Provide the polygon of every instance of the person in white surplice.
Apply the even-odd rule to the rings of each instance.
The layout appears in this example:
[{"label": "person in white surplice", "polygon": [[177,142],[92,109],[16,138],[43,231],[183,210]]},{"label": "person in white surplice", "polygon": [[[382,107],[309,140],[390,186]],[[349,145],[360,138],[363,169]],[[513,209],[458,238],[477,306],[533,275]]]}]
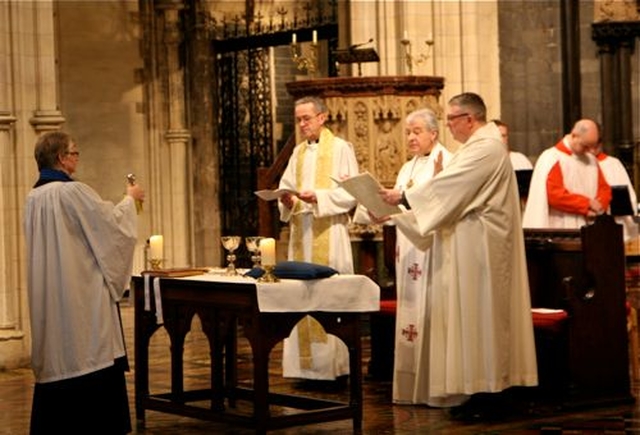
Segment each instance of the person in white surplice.
[{"label": "person in white surplice", "polygon": [[27,266],[26,271],[32,338],[31,367],[35,377],[30,434],[79,434],[86,433],[123,434],[131,432],[131,425],[125,375],[128,365],[124,339],[118,304],[130,282],[137,235],[136,201],[144,200],[144,192],[137,184],[127,186],[125,197],[117,204],[102,200],[91,187],[72,178],[79,161],[79,151],[75,142],[66,132],[54,131],[43,134],[38,140],[34,152],[40,176],[26,199],[24,221]]},{"label": "person in white surplice", "polygon": [[424,337],[421,342],[423,367],[416,372],[421,401],[431,406],[452,407],[461,412],[472,412],[485,401],[472,398],[499,397],[480,393],[498,393],[512,386],[535,386],[538,381],[526,261],[516,178],[498,129],[493,123],[486,123],[486,108],[481,97],[472,93],[464,93],[452,98],[448,103],[447,124],[454,138],[463,144],[439,174],[428,180],[406,189],[399,199],[395,192],[381,191],[382,198],[392,204],[402,203],[411,210],[391,217],[398,227],[420,249],[430,248],[431,263],[427,269]]},{"label": "person in white surplice", "polygon": [[606,154],[603,150],[603,142],[599,139],[597,145],[590,150],[595,156],[606,181],[609,186],[627,186],[633,214],[624,216],[615,216],[616,223],[623,225],[623,231],[625,243],[638,237],[638,225],[634,219],[637,214],[638,205],[636,193],[627,171],[623,164],[618,158]]},{"label": "person in white surplice", "polygon": [[[295,101],[295,119],[305,140],[295,147],[278,187],[297,191],[297,195],[284,194],[278,202],[281,222],[289,222],[290,236],[287,260],[311,262],[331,266],[339,272],[350,274],[354,272],[350,238],[348,233],[349,213],[356,205],[356,200],[332,180],[341,180],[358,174],[357,160],[351,144],[335,136],[324,124],[327,118],[327,109],[323,101],[314,97],[306,97]],[[333,335],[327,335],[316,320],[309,316],[301,320],[284,342],[283,351],[283,377],[317,380],[333,380],[349,373],[348,349],[344,343]]]},{"label": "person in white surplice", "polygon": [[596,146],[599,138],[599,130],[596,122],[585,118],[576,122],[570,134],[565,135],[556,145],[543,151],[537,160],[531,179],[529,195],[523,217],[523,228],[548,228],[577,229],[593,221],[596,216],[607,211],[611,198],[611,189],[604,176],[596,158],[589,151]]},{"label": "person in white surplice", "polygon": [[[426,403],[425,390],[418,381],[422,379],[418,373],[426,364],[422,350],[424,343],[425,308],[429,299],[426,291],[430,259],[429,250],[424,251],[415,247],[412,242],[399,231],[396,233],[396,278],[397,300],[392,402],[400,404],[415,404]],[[446,166],[452,155],[438,140],[439,132],[438,119],[431,109],[420,109],[409,114],[406,119],[405,128],[408,152],[413,157],[403,165],[398,174],[394,187],[387,192],[388,195],[396,195],[399,200],[403,191],[431,178]],[[368,217],[360,206],[353,220],[359,223],[376,222],[375,216]]]},{"label": "person in white surplice", "polygon": [[522,170],[529,170],[533,169],[533,165],[526,155],[520,152],[513,150],[509,142],[509,128],[507,124],[500,120],[495,119],[490,122],[494,122],[500,131],[503,144],[504,144],[507,148],[512,166],[515,171]]}]

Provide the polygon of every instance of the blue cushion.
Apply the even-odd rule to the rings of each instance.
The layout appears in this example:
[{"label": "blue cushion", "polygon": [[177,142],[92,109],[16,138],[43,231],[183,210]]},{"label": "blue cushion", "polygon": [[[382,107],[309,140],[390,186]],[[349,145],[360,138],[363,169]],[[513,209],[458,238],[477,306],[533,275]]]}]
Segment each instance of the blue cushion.
[{"label": "blue cushion", "polygon": [[262,276],[265,272],[262,268],[258,267],[254,267],[248,271],[244,273],[244,276],[248,276],[256,279]]},{"label": "blue cushion", "polygon": [[[328,266],[313,263],[296,261],[284,261],[276,263],[273,273],[277,278],[306,280],[313,279],[326,278],[338,273],[338,271]],[[264,269],[256,267],[245,273],[245,276],[250,276],[256,278],[260,278],[264,273]]]}]

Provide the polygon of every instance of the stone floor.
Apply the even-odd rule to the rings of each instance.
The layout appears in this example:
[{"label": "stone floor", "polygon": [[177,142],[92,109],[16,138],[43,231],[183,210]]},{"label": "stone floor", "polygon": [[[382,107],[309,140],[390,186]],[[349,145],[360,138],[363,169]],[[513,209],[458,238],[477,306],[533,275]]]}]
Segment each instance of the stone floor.
[{"label": "stone floor", "polygon": [[[365,380],[363,387],[365,400],[363,430],[364,434],[415,434],[419,433],[450,434],[470,433],[479,434],[533,434],[537,433],[574,434],[613,434],[640,433],[640,409],[638,403],[569,412],[562,412],[555,409],[541,409],[502,415],[498,418],[479,421],[460,421],[452,417],[447,411],[420,406],[395,406],[390,403],[392,385],[388,382]],[[28,429],[33,383],[33,378],[29,368],[0,372],[0,434],[28,434]],[[229,426],[147,410],[145,426],[137,425],[133,434],[249,434],[254,431],[244,428],[234,428]],[[195,319],[185,347],[185,388],[205,388],[209,381],[209,359],[206,339],[199,329],[199,321]],[[305,385],[282,378],[280,368],[281,347],[277,346],[272,353],[270,389],[277,391],[288,392],[315,389],[314,395],[345,400],[347,389],[313,385]],[[150,380],[151,392],[169,389],[167,337],[163,332],[154,334],[151,345]],[[303,426],[270,432],[274,434],[343,434],[352,433],[351,421],[344,420],[335,422]],[[240,360],[239,382],[248,384],[251,365],[247,343],[240,339],[238,352]],[[124,303],[122,309],[128,347],[132,354],[133,344],[133,306]],[[135,365],[127,376],[133,422],[137,421],[134,411],[134,377]],[[365,371],[369,355],[368,336],[363,338]],[[634,382],[633,393],[637,394],[639,385]]]}]

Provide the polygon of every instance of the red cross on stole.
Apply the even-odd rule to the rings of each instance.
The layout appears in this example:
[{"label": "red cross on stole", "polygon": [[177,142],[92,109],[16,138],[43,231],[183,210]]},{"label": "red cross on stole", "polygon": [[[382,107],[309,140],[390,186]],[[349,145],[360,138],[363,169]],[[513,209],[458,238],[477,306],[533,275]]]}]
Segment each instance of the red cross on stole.
[{"label": "red cross on stole", "polygon": [[409,324],[408,326],[402,329],[402,334],[409,342],[413,342],[416,337],[417,337],[418,333],[418,332],[414,324]]},{"label": "red cross on stole", "polygon": [[422,271],[418,265],[418,263],[414,263],[407,269],[407,273],[411,276],[414,281],[422,274]]}]

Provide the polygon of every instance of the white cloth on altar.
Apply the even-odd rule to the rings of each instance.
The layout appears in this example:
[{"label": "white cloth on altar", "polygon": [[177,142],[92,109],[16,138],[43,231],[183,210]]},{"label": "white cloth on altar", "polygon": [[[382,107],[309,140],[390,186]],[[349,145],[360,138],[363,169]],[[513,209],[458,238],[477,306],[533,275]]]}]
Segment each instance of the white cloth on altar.
[{"label": "white cloth on altar", "polygon": [[[294,237],[290,238],[287,260],[314,262],[313,257],[314,242],[313,223],[316,218],[330,218],[328,265],[342,273],[349,274],[353,273],[353,257],[348,229],[349,217],[348,212],[356,206],[356,200],[344,190],[333,183],[333,188],[323,189],[315,187],[319,144],[309,144],[305,141],[296,146],[280,181],[279,188],[286,188],[298,191],[310,190],[315,192],[318,202],[314,204],[303,203],[301,210],[295,212],[301,214],[300,225],[302,229],[302,258],[294,258]],[[283,376],[296,378],[330,380],[349,373],[348,350],[343,342],[329,333],[325,342],[311,342],[311,353],[312,367],[308,369],[300,367],[300,351],[298,341],[298,328],[296,327],[284,342],[283,351]],[[326,176],[338,180],[358,174],[358,164],[352,145],[344,140],[334,136],[333,143],[332,166]],[[280,221],[291,222],[292,212],[279,201]],[[301,185],[298,185],[298,159],[303,149],[305,150],[302,164]],[[312,322],[308,317],[300,322]],[[295,233],[292,227],[290,234]]]},{"label": "white cloth on altar", "polygon": [[419,372],[418,382],[428,388],[428,404],[432,406],[451,406],[461,403],[469,395],[479,392],[497,392],[512,386],[537,386],[537,369],[523,233],[521,229],[520,206],[516,178],[497,127],[492,122],[476,131],[468,141],[458,149],[449,163],[438,176],[405,192],[413,211],[392,217],[400,228],[412,228],[409,237],[418,237],[417,244],[431,236],[434,240],[431,247],[432,263],[428,270],[427,330],[429,335],[421,351],[429,365]]},{"label": "white cloth on altar", "polygon": [[257,290],[258,308],[260,312],[311,312],[315,311],[332,312],[364,312],[379,311],[380,294],[378,285],[365,275],[344,275],[340,274],[327,278],[311,280],[304,280],[282,279],[276,283],[262,283],[251,277],[237,276],[229,276],[209,274],[175,279],[217,282],[223,282],[247,284],[255,284]]}]

